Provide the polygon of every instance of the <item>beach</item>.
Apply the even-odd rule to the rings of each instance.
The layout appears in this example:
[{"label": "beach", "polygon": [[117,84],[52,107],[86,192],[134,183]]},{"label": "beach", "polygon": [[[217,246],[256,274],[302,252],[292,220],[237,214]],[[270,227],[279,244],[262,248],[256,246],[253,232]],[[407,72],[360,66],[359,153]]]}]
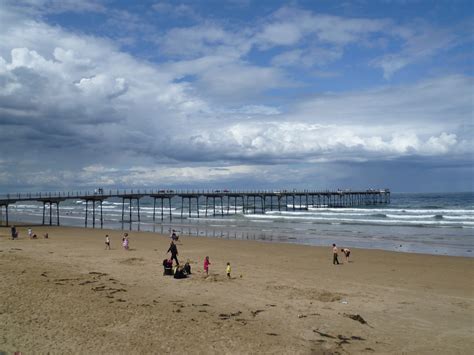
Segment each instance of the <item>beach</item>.
[{"label": "beach", "polygon": [[[169,236],[150,232],[130,232],[130,251],[121,249],[122,231],[61,227],[32,227],[40,239],[32,240],[27,237],[26,226],[18,227],[20,240],[10,240],[10,229],[0,228],[0,268],[1,276],[0,299],[0,352],[51,353],[255,353],[343,354],[351,353],[469,354],[474,347],[474,258],[357,249],[352,248],[350,262],[334,266],[332,262],[332,248],[256,241],[217,239],[182,235],[177,244],[180,263],[191,261],[192,277],[179,280],[163,275],[162,263],[170,242]],[[202,265],[206,255],[211,261],[209,276],[205,276]],[[105,250],[105,233],[110,235],[112,250]],[[231,279],[225,273],[227,261],[232,265]],[[45,232],[49,232],[49,239],[41,238]],[[338,261],[345,261],[341,252]]]}]

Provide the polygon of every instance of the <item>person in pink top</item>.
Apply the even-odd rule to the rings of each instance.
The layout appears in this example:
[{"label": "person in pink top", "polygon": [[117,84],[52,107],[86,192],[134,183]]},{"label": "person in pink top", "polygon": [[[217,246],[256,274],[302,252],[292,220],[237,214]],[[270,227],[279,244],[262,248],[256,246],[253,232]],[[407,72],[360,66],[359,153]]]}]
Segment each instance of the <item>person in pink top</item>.
[{"label": "person in pink top", "polygon": [[206,273],[206,275],[208,275],[209,267],[210,263],[211,264],[208,256],[206,256],[204,262],[204,270]]},{"label": "person in pink top", "polygon": [[123,238],[122,241],[122,245],[125,250],[128,250],[129,248],[129,242],[128,233],[125,233]]}]

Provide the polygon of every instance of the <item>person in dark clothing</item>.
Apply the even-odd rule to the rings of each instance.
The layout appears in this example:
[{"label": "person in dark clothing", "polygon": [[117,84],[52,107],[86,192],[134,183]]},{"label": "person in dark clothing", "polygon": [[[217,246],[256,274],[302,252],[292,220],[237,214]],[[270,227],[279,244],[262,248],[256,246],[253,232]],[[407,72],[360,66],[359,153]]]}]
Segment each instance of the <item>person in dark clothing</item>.
[{"label": "person in dark clothing", "polygon": [[12,226],[11,229],[11,236],[13,240],[17,238],[18,238],[18,233],[15,226]]},{"label": "person in dark clothing", "polygon": [[172,266],[172,260],[165,259],[163,260],[163,264],[164,270],[163,275],[173,275]]},{"label": "person in dark clothing", "polygon": [[169,248],[167,252],[171,252],[171,260],[175,260],[177,265],[179,265],[179,262],[177,258],[178,252],[177,248],[173,241],[172,240]]},{"label": "person in dark clothing", "polygon": [[339,265],[338,256],[338,250],[335,243],[334,245],[333,243],[333,264],[336,265],[336,264]]},{"label": "person in dark clothing", "polygon": [[184,268],[185,273],[189,275],[191,274],[191,267],[189,263],[190,262],[186,262]]},{"label": "person in dark clothing", "polygon": [[180,279],[185,278],[188,276],[185,273],[183,268],[181,267],[176,267],[176,269],[174,273],[174,278],[176,279]]}]

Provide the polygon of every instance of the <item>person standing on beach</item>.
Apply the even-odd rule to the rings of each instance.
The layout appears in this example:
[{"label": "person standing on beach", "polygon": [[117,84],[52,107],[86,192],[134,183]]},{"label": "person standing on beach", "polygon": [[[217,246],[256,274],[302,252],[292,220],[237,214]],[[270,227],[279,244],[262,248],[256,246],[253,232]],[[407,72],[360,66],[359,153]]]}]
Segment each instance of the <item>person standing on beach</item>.
[{"label": "person standing on beach", "polygon": [[171,252],[171,260],[175,260],[177,265],[179,265],[179,262],[177,258],[178,252],[177,248],[174,242],[172,241],[171,240],[170,246],[167,252]]},{"label": "person standing on beach", "polygon": [[226,273],[228,278],[230,279],[231,277],[231,267],[229,262],[227,262]]},{"label": "person standing on beach", "polygon": [[350,249],[346,248],[341,248],[341,252],[343,253],[345,257],[346,263],[349,263],[349,259],[350,253],[351,252]]},{"label": "person standing on beach", "polygon": [[18,233],[15,226],[13,225],[11,228],[11,234],[12,240],[16,240],[14,239],[18,238]]},{"label": "person standing on beach", "polygon": [[211,264],[208,256],[206,256],[204,262],[204,270],[206,274],[207,275],[208,275],[209,269],[209,265]]},{"label": "person standing on beach", "polygon": [[32,229],[30,228],[28,228],[28,235],[30,239],[32,238],[33,234]]},{"label": "person standing on beach", "polygon": [[110,240],[109,235],[106,235],[105,238],[105,249],[111,250],[110,245]]},{"label": "person standing on beach", "polygon": [[333,265],[339,265],[338,256],[338,250],[335,243],[334,245],[333,243]]},{"label": "person standing on beach", "polygon": [[127,250],[129,249],[129,244],[128,233],[125,233],[123,238],[122,240],[122,244],[124,249]]}]

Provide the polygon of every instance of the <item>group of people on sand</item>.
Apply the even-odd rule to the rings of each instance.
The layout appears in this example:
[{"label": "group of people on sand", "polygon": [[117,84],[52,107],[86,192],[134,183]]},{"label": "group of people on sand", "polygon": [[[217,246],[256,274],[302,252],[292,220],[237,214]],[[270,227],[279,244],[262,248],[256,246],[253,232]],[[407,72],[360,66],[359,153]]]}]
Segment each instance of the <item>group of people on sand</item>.
[{"label": "group of people on sand", "polygon": [[[173,238],[174,232],[173,230],[172,240],[166,254],[170,253],[172,257],[163,260],[164,271],[164,275],[174,275],[175,278],[183,278],[191,274],[191,267],[188,259],[184,266],[185,267],[181,267],[177,258],[178,254],[178,250],[175,241],[178,238]],[[211,264],[209,256],[204,257],[203,269],[207,277],[209,274],[209,268]],[[231,278],[231,267],[229,262],[227,262],[226,269],[226,274],[229,279]],[[173,261],[177,262],[173,268]]]},{"label": "group of people on sand", "polygon": [[[122,246],[124,250],[129,250],[129,238],[128,233],[124,233],[123,237],[122,238]],[[107,250],[111,250],[111,243],[110,238],[108,234],[106,234],[105,237],[105,249]]]},{"label": "group of people on sand", "polygon": [[[338,258],[338,249],[335,243],[332,245],[333,255],[333,265],[338,265],[340,264]],[[347,263],[349,263],[349,257],[351,252],[350,249],[344,247],[339,250],[344,254],[346,262]]]},{"label": "group of people on sand", "polygon": [[[14,224],[11,228],[11,236],[12,240],[14,240],[18,239],[19,235],[18,231],[15,225]],[[27,231],[29,239],[38,239],[38,237],[34,232],[33,234],[32,228],[28,228],[28,231]],[[44,239],[48,239],[49,237],[48,233],[47,232],[43,234]]]}]

